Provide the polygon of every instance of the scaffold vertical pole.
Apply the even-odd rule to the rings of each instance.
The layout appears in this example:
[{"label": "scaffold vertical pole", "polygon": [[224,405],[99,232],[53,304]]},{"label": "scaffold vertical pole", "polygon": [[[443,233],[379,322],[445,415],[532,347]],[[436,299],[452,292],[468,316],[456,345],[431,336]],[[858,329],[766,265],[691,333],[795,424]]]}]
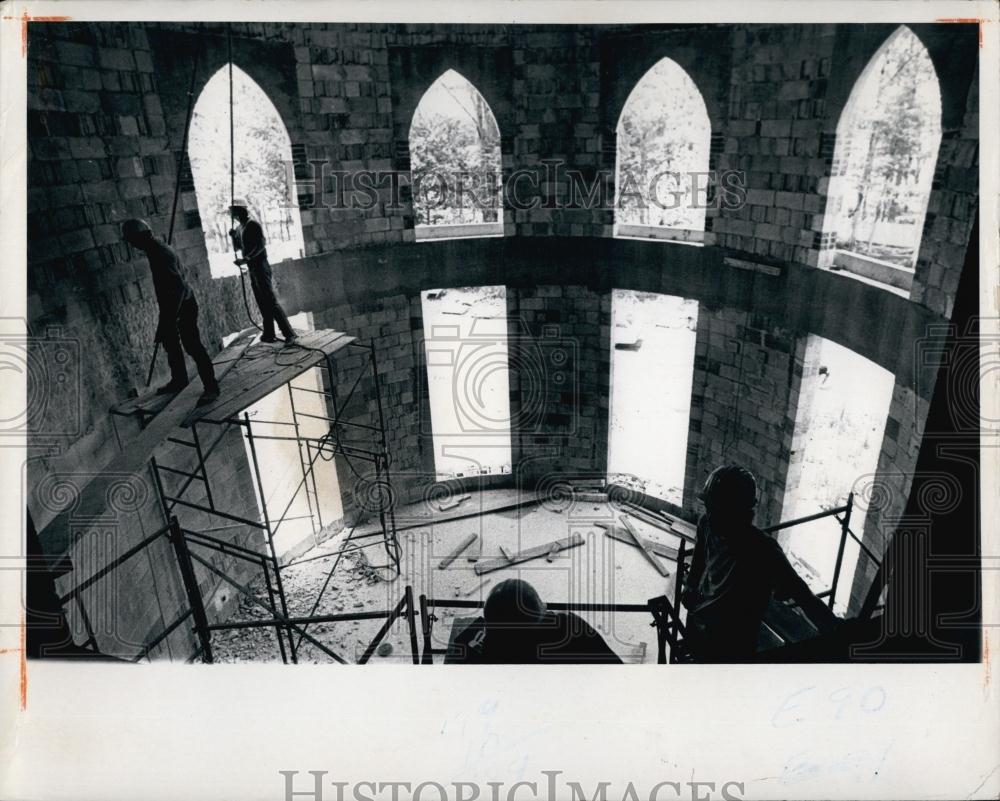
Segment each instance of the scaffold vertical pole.
[{"label": "scaffold vertical pole", "polygon": [[[311,469],[307,468],[307,464],[303,455],[303,442],[295,403],[292,379],[287,384],[293,425],[303,478],[303,490],[306,498],[314,541],[317,537],[316,518],[313,508],[313,502],[310,496],[310,490],[309,486]],[[318,511],[319,500],[316,496],[316,506]]]},{"label": "scaffold vertical pole", "polygon": [[416,630],[414,598],[412,585],[405,586],[406,616],[410,642],[412,663],[415,665],[419,664],[419,650]]},{"label": "scaffold vertical pole", "polygon": [[202,475],[209,507],[214,511],[215,506],[211,490],[210,481],[207,470],[205,454],[202,448],[197,426],[197,422],[193,422],[191,426],[193,441],[198,459],[199,469]]},{"label": "scaffold vertical pole", "polygon": [[169,522],[169,538],[174,548],[179,568],[192,613],[195,626],[195,631],[201,647],[202,658],[205,663],[213,663],[210,632],[208,628],[207,614],[205,610],[185,538],[177,520],[176,516],[171,515]]},{"label": "scaffold vertical pole", "polygon": [[[264,583],[268,596],[269,604],[273,615],[276,619],[279,615],[277,607],[277,602],[274,588],[272,584],[268,564],[270,557],[266,556],[261,559],[261,565]],[[283,664],[288,662],[284,640],[279,629],[276,626],[275,631],[276,638]]]},{"label": "scaffold vertical pole", "polygon": [[[287,603],[282,580],[279,561],[277,557],[272,528],[267,508],[267,498],[261,477],[258,457],[254,441],[251,421],[248,413],[244,412],[244,420],[254,473],[258,489],[270,557],[275,573],[275,580],[282,616],[288,618]],[[290,648],[290,655],[292,663],[297,663],[294,641],[289,628],[286,626],[281,629],[288,641]]]},{"label": "scaffold vertical pole", "polygon": [[[400,557],[397,539],[388,452],[385,418],[382,401],[375,346],[373,341],[369,343],[371,365],[373,377],[373,391],[375,396],[379,422],[380,452],[375,458],[376,481],[380,486],[384,484],[385,492],[380,490],[377,494],[379,506],[379,515],[385,541],[385,549],[394,566],[397,576],[400,571]],[[384,498],[388,498],[388,511],[389,521],[387,529]]]},{"label": "scaffold vertical pole", "polygon": [[841,522],[841,535],[835,565],[834,574],[828,599],[828,605],[831,610],[833,609],[841,571],[842,567],[846,543],[849,533],[849,528],[853,505],[853,493],[849,493],[843,518]]}]

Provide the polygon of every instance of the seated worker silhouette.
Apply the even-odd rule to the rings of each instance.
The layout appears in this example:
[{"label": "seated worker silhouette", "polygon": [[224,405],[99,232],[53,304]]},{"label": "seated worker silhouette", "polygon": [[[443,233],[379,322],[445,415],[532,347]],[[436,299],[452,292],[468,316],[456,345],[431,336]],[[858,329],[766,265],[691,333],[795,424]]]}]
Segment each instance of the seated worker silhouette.
[{"label": "seated worker silhouette", "polygon": [[246,266],[250,277],[252,290],[262,316],[263,328],[260,342],[271,343],[277,341],[275,335],[275,323],[276,321],[287,344],[296,341],[296,334],[274,292],[272,271],[268,261],[263,229],[259,222],[251,217],[245,200],[237,199],[230,207],[230,213],[239,225],[229,232],[235,248],[243,254],[233,262],[239,267]]},{"label": "seated worker silhouette", "polygon": [[533,587],[520,579],[507,579],[493,588],[486,601],[483,615],[456,636],[445,660],[446,664],[528,664],[575,663],[621,663],[621,659],[610,649],[598,632],[573,612],[549,612]]},{"label": "seated worker silhouette", "polygon": [[121,226],[122,236],[130,245],[146,255],[151,273],[159,311],[155,341],[162,344],[166,353],[171,374],[170,382],[156,390],[157,394],[177,394],[188,384],[188,374],[182,349],[188,353],[195,362],[203,387],[203,393],[198,401],[199,406],[210,403],[219,397],[219,389],[212,361],[202,343],[198,323],[199,307],[192,288],[185,279],[182,266],[176,252],[168,245],[154,236],[148,223],[141,219],[128,219]]},{"label": "seated worker silhouette", "polygon": [[700,494],[706,510],[699,520],[693,557],[681,601],[688,610],[686,644],[697,662],[737,662],[751,660],[755,655],[761,623],[772,594],[794,600],[813,625],[822,633],[832,630],[839,620],[822,601],[815,596],[790,564],[777,542],[752,524],[757,500],[757,486],[754,476],[741,466],[729,465],[714,469]]}]

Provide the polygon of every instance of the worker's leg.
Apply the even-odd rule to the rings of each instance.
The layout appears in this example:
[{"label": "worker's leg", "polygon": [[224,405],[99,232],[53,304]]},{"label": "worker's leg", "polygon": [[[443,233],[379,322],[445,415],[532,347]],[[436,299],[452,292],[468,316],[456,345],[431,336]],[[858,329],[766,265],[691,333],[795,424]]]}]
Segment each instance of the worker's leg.
[{"label": "worker's leg", "polygon": [[269,283],[259,267],[252,267],[248,270],[251,280],[251,284],[254,296],[262,316],[262,339],[271,341],[275,339],[273,304],[273,293],[268,292]]},{"label": "worker's leg", "polygon": [[265,262],[262,266],[254,268],[261,297],[265,298],[270,310],[272,321],[271,331],[273,336],[273,321],[277,321],[279,329],[286,340],[295,338],[295,333],[290,324],[287,317],[275,295],[273,287],[273,276],[270,266]]},{"label": "worker's leg", "polygon": [[218,392],[218,387],[212,362],[202,343],[198,326],[198,306],[195,299],[191,298],[183,303],[177,320],[181,341],[186,351],[195,361],[205,392]]},{"label": "worker's leg", "polygon": [[160,389],[166,391],[178,391],[187,385],[189,379],[180,340],[177,324],[162,333],[161,343],[166,354],[171,376],[170,383]]}]

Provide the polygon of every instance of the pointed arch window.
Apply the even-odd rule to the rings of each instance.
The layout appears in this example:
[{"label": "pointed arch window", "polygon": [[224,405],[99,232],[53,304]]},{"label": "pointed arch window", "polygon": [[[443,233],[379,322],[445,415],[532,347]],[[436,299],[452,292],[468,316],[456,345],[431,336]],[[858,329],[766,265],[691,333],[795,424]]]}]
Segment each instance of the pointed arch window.
[{"label": "pointed arch window", "polygon": [[937,77],[927,50],[909,28],[901,25],[875,54],[856,83],[838,123],[819,262],[821,267],[845,270],[908,294],[919,249],[941,137],[941,97]]},{"label": "pointed arch window", "polygon": [[414,113],[409,133],[409,143],[416,236],[417,240],[464,237],[503,236],[500,131],[492,111],[480,92],[465,78],[453,70],[448,70],[431,85],[421,99]]},{"label": "pointed arch window", "polygon": [[652,67],[635,86],[624,105],[617,127],[615,236],[652,238],[701,243],[704,238],[711,131],[710,121],[702,95],[689,75],[673,60],[665,57]]},{"label": "pointed arch window", "polygon": [[272,264],[304,255],[304,245],[300,214],[289,186],[288,166],[292,161],[291,141],[280,114],[261,87],[243,70],[233,64],[233,159],[230,153],[230,119],[229,68],[227,64],[213,75],[202,90],[192,112],[188,152],[195,189],[196,203],[204,233],[212,278],[238,274],[228,233],[233,224],[228,209],[231,200],[230,169],[233,164],[233,196],[247,200],[251,215],[261,223],[265,233],[269,260]]}]

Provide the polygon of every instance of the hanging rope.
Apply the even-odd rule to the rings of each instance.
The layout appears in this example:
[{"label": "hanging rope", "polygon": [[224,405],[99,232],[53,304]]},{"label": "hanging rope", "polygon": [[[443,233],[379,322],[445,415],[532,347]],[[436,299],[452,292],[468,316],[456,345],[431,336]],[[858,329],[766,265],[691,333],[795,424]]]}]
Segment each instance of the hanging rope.
[{"label": "hanging rope", "polygon": [[[229,129],[230,151],[230,216],[232,205],[235,201],[235,134],[234,111],[234,89],[231,23],[227,23],[227,47],[229,90]],[[246,287],[246,277],[244,271],[240,269],[241,290],[246,314],[251,325],[259,331],[263,332],[262,326],[255,321],[249,305]],[[235,239],[231,237],[234,259],[237,255]]]}]

